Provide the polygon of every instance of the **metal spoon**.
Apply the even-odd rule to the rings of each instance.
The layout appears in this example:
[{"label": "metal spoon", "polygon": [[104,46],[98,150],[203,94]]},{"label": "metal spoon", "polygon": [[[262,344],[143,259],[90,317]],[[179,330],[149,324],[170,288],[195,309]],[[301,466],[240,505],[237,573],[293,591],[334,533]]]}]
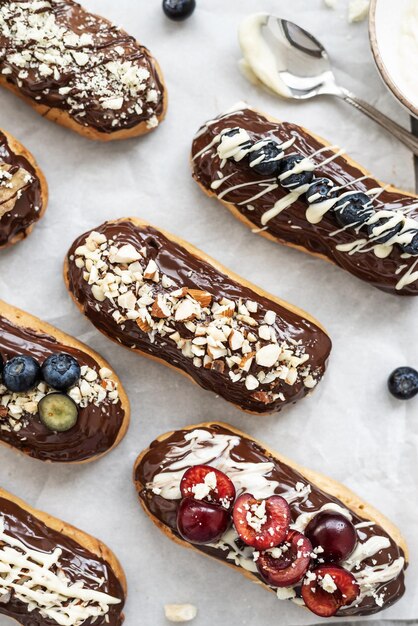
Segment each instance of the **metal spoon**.
[{"label": "metal spoon", "polygon": [[286,98],[302,100],[322,95],[332,95],[343,99],[375,121],[405,144],[414,154],[418,156],[418,138],[369,104],[337,84],[327,52],[320,42],[311,34],[294,23],[268,14],[256,14],[247,18],[241,25],[239,35],[247,77],[254,82],[254,77],[271,91]]}]

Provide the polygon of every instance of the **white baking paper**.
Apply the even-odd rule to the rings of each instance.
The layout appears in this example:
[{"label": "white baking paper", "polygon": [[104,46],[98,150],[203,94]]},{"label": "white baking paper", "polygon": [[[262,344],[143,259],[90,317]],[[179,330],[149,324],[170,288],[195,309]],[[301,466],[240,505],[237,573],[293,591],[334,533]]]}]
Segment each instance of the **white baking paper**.
[{"label": "white baking paper", "polygon": [[[8,92],[0,91],[0,125],[18,137],[36,155],[50,183],[50,204],[46,215],[26,241],[0,254],[0,297],[58,326],[91,345],[110,361],[126,386],[132,405],[132,423],[126,438],[116,450],[95,464],[70,467],[44,464],[0,448],[1,486],[39,507],[101,538],[117,553],[128,575],[129,595],[126,610],[126,626],[165,626],[163,604],[190,602],[199,607],[195,626],[259,626],[312,624],[319,621],[313,614],[275,598],[227,567],[173,544],[157,530],[138,505],[131,478],[135,457],[157,435],[186,424],[213,419],[224,420],[258,438],[302,464],[339,479],[398,523],[410,545],[412,563],[407,573],[407,593],[399,603],[373,619],[418,619],[418,460],[418,399],[403,403],[388,396],[386,378],[397,365],[418,365],[418,300],[383,294],[330,264],[259,238],[237,221],[221,205],[203,195],[191,179],[188,158],[191,140],[200,124],[243,98],[277,117],[303,124],[342,147],[382,179],[410,189],[414,186],[412,154],[373,123],[343,102],[326,98],[301,104],[281,101],[248,84],[236,69],[240,56],[236,29],[243,15],[260,10],[283,15],[312,30],[329,49],[340,82],[406,126],[409,118],[386,90],[375,70],[368,43],[367,24],[347,25],[345,0],[338,1],[336,10],[326,9],[321,0],[200,0],[193,18],[181,24],[169,22],[162,13],[159,0],[85,0],[86,5],[120,23],[153,51],[163,67],[169,92],[169,113],[161,128],[144,138],[105,144],[92,142],[43,119]],[[100,335],[71,302],[61,277],[64,254],[76,236],[108,219],[131,215],[139,216],[188,240],[250,280],[315,315],[330,332],[334,346],[326,376],[311,398],[270,417],[248,416],[166,368],[129,352]],[[0,626],[10,623],[1,616]]]}]

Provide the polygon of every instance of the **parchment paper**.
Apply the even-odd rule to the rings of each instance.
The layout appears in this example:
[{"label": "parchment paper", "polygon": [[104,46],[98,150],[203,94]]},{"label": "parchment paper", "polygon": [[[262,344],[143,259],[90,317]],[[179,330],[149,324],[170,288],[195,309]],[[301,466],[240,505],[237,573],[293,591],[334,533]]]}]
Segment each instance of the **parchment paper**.
[{"label": "parchment paper", "polygon": [[[367,38],[367,24],[347,25],[345,0],[335,12],[325,8],[320,0],[199,0],[195,16],[180,25],[164,19],[159,0],[85,0],[86,5],[124,26],[152,49],[163,67],[169,90],[169,114],[160,129],[145,138],[110,144],[93,143],[43,119],[5,90],[0,93],[0,126],[12,132],[34,152],[49,181],[51,196],[48,212],[28,240],[0,254],[0,297],[45,319],[86,342],[109,359],[126,386],[132,405],[132,422],[128,435],[116,451],[95,464],[71,467],[46,465],[0,448],[1,485],[31,503],[101,538],[117,553],[127,573],[129,587],[126,626],[164,626],[163,604],[193,602],[199,609],[196,626],[222,625],[237,626],[303,625],[319,621],[313,614],[278,600],[228,568],[169,542],[154,526],[138,506],[131,480],[132,466],[137,455],[157,435],[186,424],[213,419],[224,420],[249,432],[302,464],[335,477],[375,505],[400,526],[410,544],[412,563],[407,574],[408,593],[398,604],[373,619],[418,619],[417,447],[418,441],[417,399],[406,404],[389,397],[385,379],[396,365],[417,365],[417,300],[383,294],[327,263],[261,239],[237,222],[222,206],[205,198],[191,179],[188,161],[191,139],[201,123],[243,98],[280,118],[301,123],[343,147],[382,179],[410,189],[414,188],[412,154],[346,103],[325,99],[298,105],[275,99],[247,83],[236,68],[240,55],[235,31],[241,18],[251,12],[264,10],[285,16],[312,30],[330,50],[339,78],[346,86],[408,126],[408,117],[381,83],[373,65]],[[329,331],[334,343],[329,370],[312,397],[270,418],[248,416],[168,369],[137,356],[101,336],[78,312],[66,292],[61,275],[64,253],[77,235],[109,218],[136,215],[184,237],[248,279],[317,316]],[[10,622],[0,617],[0,626]]]}]

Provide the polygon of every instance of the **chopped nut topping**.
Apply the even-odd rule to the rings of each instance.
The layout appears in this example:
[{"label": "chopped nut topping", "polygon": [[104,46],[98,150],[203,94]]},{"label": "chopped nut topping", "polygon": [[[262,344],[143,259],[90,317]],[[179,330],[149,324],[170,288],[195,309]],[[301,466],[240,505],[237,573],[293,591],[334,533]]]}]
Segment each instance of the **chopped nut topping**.
[{"label": "chopped nut topping", "polygon": [[251,300],[220,298],[206,291],[176,284],[171,278],[162,272],[158,264],[158,257],[150,258],[145,249],[138,250],[130,244],[103,239],[103,234],[92,231],[84,243],[76,249],[74,263],[90,286],[93,297],[100,303],[106,300],[110,305],[110,313],[118,326],[133,320],[141,331],[148,334],[151,342],[158,336],[174,343],[183,356],[192,360],[194,367],[208,369],[222,375],[226,374],[232,382],[246,388],[255,401],[265,404],[285,401],[285,397],[281,390],[276,392],[278,386],[304,383],[306,387],[314,386],[316,381],[308,363],[309,356],[301,342],[290,338],[287,342],[282,340],[276,327],[276,312],[269,310],[263,310],[258,303]]}]

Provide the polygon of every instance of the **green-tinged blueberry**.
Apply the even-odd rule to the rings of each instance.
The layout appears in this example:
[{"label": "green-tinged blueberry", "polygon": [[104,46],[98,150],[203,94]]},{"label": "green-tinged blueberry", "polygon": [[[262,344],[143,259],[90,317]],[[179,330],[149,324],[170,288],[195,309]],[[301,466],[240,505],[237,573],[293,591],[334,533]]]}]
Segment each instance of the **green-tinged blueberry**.
[{"label": "green-tinged blueberry", "polygon": [[50,430],[56,432],[65,432],[74,427],[78,419],[78,408],[76,404],[68,395],[60,393],[49,393],[40,400],[38,407],[39,416],[42,423]]}]

